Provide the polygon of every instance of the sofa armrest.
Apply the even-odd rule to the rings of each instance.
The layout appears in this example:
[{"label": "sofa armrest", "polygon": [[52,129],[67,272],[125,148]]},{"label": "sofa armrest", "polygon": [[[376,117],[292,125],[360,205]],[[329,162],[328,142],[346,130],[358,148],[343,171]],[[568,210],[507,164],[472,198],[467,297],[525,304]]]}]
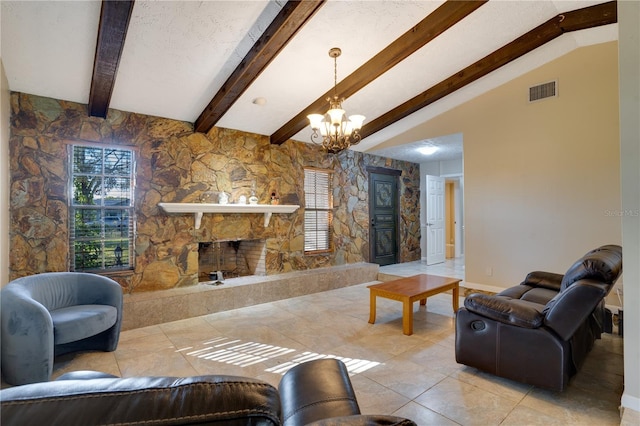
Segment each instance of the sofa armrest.
[{"label": "sofa armrest", "polygon": [[541,311],[543,307],[530,302],[498,296],[487,295],[478,293],[473,293],[464,300],[464,305],[469,311],[494,320],[503,323],[526,328],[538,328],[542,325],[544,317]]},{"label": "sofa armrest", "polygon": [[561,292],[547,304],[543,311],[544,315],[544,324],[553,330],[564,340],[569,340],[578,328],[593,311],[596,307],[607,294],[608,285],[599,281],[593,280],[579,280]]},{"label": "sofa armrest", "polygon": [[533,271],[528,274],[525,279],[521,284],[526,285],[533,287],[540,287],[549,289],[557,291],[560,291],[562,279],[563,279],[564,275],[555,273],[540,271]]}]

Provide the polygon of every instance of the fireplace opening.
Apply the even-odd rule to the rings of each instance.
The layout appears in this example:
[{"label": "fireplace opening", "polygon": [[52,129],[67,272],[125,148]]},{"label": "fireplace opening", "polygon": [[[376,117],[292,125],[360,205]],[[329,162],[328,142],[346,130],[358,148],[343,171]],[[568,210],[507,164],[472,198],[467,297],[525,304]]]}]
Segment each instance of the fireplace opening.
[{"label": "fireplace opening", "polygon": [[198,282],[218,281],[223,279],[256,275],[262,276],[266,275],[265,259],[266,255],[266,249],[265,240],[220,240],[222,241],[204,242],[200,242],[198,249],[198,261],[199,267]]}]

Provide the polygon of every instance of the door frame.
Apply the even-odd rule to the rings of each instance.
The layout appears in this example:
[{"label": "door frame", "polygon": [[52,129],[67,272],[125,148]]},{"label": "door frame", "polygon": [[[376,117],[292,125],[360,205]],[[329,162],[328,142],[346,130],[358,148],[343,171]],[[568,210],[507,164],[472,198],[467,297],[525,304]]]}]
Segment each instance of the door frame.
[{"label": "door frame", "polygon": [[372,262],[375,256],[375,251],[374,242],[372,238],[373,231],[371,225],[372,221],[371,210],[371,173],[381,174],[393,176],[395,177],[396,185],[396,201],[398,209],[395,216],[396,238],[396,263],[401,263],[400,236],[400,209],[401,205],[400,201],[401,193],[400,194],[399,178],[402,174],[402,170],[383,168],[385,167],[367,166],[365,170],[368,172],[367,180],[369,191],[368,189],[369,200],[368,198],[369,220],[369,257],[368,262]]}]

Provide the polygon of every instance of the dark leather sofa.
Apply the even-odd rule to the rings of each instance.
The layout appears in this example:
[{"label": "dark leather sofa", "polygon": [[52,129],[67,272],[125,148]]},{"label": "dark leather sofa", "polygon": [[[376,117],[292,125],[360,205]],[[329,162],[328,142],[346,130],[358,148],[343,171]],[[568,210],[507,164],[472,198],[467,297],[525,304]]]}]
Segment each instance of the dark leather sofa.
[{"label": "dark leather sofa", "polygon": [[456,362],[499,376],[544,388],[560,391],[565,389],[571,377],[578,372],[596,340],[602,336],[605,312],[604,299],[622,272],[622,247],[615,245],[605,245],[587,253],[570,267],[564,275],[538,271],[529,273],[521,284],[507,289],[495,295],[475,293],[468,296],[456,315],[456,331],[455,352]]},{"label": "dark leather sofa", "polygon": [[345,365],[336,359],[322,359],[304,363],[290,369],[282,378],[278,389],[265,382],[243,377],[215,375],[183,378],[169,377],[147,377],[119,378],[103,373],[87,371],[68,373],[54,381],[18,386],[0,391],[0,422],[3,426],[44,424],[69,426],[76,425],[86,426],[99,424],[192,425],[280,425],[291,426],[311,424],[320,425],[416,425],[413,421],[393,416],[361,414]]}]

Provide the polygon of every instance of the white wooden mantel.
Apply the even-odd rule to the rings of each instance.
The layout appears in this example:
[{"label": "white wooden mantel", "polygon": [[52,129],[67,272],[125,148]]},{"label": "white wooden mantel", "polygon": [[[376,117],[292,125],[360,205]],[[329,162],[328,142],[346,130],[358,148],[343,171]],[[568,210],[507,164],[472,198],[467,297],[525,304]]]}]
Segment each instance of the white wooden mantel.
[{"label": "white wooden mantel", "polygon": [[229,214],[242,213],[264,213],[264,227],[268,226],[273,213],[291,213],[298,209],[300,205],[293,205],[247,204],[225,204],[203,203],[166,203],[162,202],[157,204],[168,213],[193,213],[195,220],[195,228],[199,229],[201,225],[201,220],[204,213],[225,213]]}]

